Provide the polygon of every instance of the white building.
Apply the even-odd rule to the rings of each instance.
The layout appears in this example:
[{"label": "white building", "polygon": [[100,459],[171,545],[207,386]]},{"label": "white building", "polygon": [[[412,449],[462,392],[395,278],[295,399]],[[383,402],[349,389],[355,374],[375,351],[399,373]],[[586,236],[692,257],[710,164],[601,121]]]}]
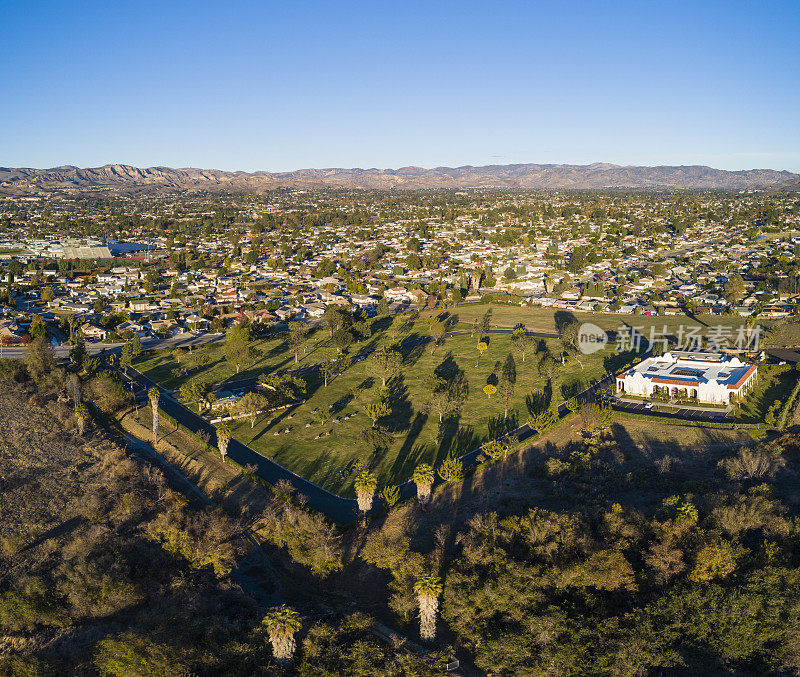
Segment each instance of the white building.
[{"label": "white building", "polygon": [[737,358],[714,353],[676,352],[648,358],[616,377],[617,393],[647,397],[666,394],[672,397],[695,398],[700,402],[723,404],[731,402],[733,396],[744,396],[755,381],[757,369],[755,365],[743,363]]}]

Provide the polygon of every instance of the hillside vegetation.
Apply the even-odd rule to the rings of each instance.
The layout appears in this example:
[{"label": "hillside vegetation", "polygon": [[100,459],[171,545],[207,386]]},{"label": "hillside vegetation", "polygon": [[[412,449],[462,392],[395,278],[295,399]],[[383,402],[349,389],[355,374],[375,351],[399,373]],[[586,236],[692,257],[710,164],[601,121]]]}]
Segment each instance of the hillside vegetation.
[{"label": "hillside vegetation", "polygon": [[[20,363],[0,361],[4,384],[0,398],[0,676],[100,675],[104,677],[259,675],[281,674],[266,619],[279,587],[266,569],[257,569],[257,584],[241,567],[253,556],[238,524],[222,511],[190,504],[149,461],[129,454],[93,424],[80,436],[74,414],[75,404],[64,397],[64,385],[73,378],[55,366],[34,383]],[[362,614],[347,615],[342,622],[313,622],[316,611],[305,603],[313,621],[304,624],[310,631],[300,646],[297,668],[300,674],[439,674],[440,654],[421,656],[380,642],[372,634],[374,620]],[[273,520],[272,528],[280,533],[303,524],[288,507],[283,519],[295,519],[289,525]],[[88,392],[99,387],[88,377],[80,386]]]}]

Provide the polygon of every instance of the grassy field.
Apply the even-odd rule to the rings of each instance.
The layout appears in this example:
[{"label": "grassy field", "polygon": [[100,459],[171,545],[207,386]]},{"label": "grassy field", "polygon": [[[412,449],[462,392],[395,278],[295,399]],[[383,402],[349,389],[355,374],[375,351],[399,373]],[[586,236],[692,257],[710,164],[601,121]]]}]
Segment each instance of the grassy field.
[{"label": "grassy field", "polygon": [[[478,338],[467,334],[450,337],[435,349],[418,341],[428,325],[423,318],[403,336],[401,374],[390,383],[392,414],[380,422],[393,434],[387,451],[375,455],[361,435],[372,423],[363,411],[365,405],[376,400],[376,389],[380,382],[372,371],[372,360],[357,361],[324,388],[318,375],[310,374],[307,401],[291,410],[280,411],[250,427],[250,421],[241,421],[235,426],[234,437],[332,491],[349,493],[353,479],[345,471],[359,459],[369,464],[384,485],[406,480],[420,461],[436,463],[448,456],[464,453],[526,420],[530,409],[546,390],[546,378],[539,374],[532,350],[525,361],[515,354],[517,381],[509,406],[509,417],[504,419],[505,404],[499,392],[488,398],[482,388],[499,377],[501,365],[512,350],[510,335],[496,334],[488,336],[488,350],[480,357],[476,349]],[[189,380],[220,383],[294,367],[294,354],[283,336],[252,342],[257,355],[237,374],[225,358],[222,344],[213,344],[197,349],[209,357],[207,366],[194,368],[184,375],[172,375],[178,363],[169,351],[141,355],[134,363],[137,368],[166,387],[176,389]],[[611,346],[604,351],[559,365],[553,382],[559,402],[619,367],[621,358]],[[424,411],[427,397],[424,382],[438,368],[463,373],[468,385],[468,396],[458,415],[441,426],[435,413],[429,416]],[[301,352],[300,367],[316,363],[332,352],[327,331],[319,330],[309,337]],[[361,346],[351,346],[350,355],[382,346],[395,338],[378,319],[375,334]],[[562,350],[559,341],[546,341],[553,354]],[[322,424],[318,412],[330,412],[331,420]],[[180,364],[187,367],[193,358],[187,352]]]},{"label": "grassy field", "polygon": [[[575,312],[535,306],[527,307],[480,303],[459,306],[452,311],[464,328],[469,328],[476,317],[481,318],[487,310],[491,307],[491,327],[504,328],[512,327],[519,323],[524,324],[529,331],[554,332],[558,322],[568,319],[575,319],[580,322],[589,322],[607,330],[617,330],[620,326],[641,327],[641,332],[648,336],[651,326],[660,331],[666,326],[668,331],[675,332],[679,326],[707,328],[719,325],[732,327],[734,331],[746,322],[746,318],[733,316],[700,315],[689,317],[682,315],[673,316],[639,315],[604,313]],[[763,320],[759,322],[764,326],[771,326],[772,322]],[[433,313],[441,311],[424,311],[423,316]]]},{"label": "grassy field", "polygon": [[[241,420],[235,425],[233,436],[269,457],[337,494],[352,495],[352,478],[348,470],[360,459],[376,473],[382,486],[407,480],[418,462],[438,463],[448,456],[461,454],[523,422],[547,386],[545,378],[539,374],[532,353],[524,363],[516,353],[517,382],[509,406],[509,419],[504,419],[504,403],[499,392],[488,398],[482,388],[499,376],[502,362],[512,350],[509,334],[490,334],[486,353],[479,357],[476,350],[477,336],[459,335],[446,339],[435,351],[417,340],[426,334],[428,311],[400,338],[386,330],[387,320],[375,320],[373,337],[349,349],[351,357],[403,338],[401,374],[391,383],[391,414],[380,422],[393,434],[387,450],[375,453],[362,436],[371,423],[363,408],[377,399],[376,390],[380,383],[372,369],[372,360],[357,361],[324,388],[317,374],[308,375],[309,391],[305,403],[258,420],[252,429],[249,421]],[[238,374],[225,358],[222,343],[196,349],[208,356],[208,365],[192,368],[185,376],[172,374],[178,364],[168,351],[142,355],[134,363],[139,369],[168,388],[178,388],[190,379],[217,384],[295,367],[294,355],[284,335],[253,342],[254,356]],[[458,416],[440,425],[436,414],[427,415],[425,380],[439,367],[463,372],[470,392]],[[560,401],[622,366],[613,344],[604,351],[559,365],[553,383]],[[740,410],[740,421],[760,421],[773,400],[785,398],[794,383],[795,373],[781,367],[763,368],[759,386]],[[521,320],[530,329],[552,330],[555,326],[554,311],[537,308],[520,308],[492,305],[492,326],[512,326]],[[333,352],[326,330],[313,331],[300,351],[300,367],[318,363]],[[455,311],[466,328],[471,318],[483,316],[490,305],[462,306]],[[626,316],[588,315],[595,324],[619,326]],[[662,318],[635,316],[635,322],[684,322],[688,318]],[[546,343],[554,354],[560,353],[560,342],[548,339]],[[187,353],[181,361],[187,367],[193,358]]]},{"label": "grassy field", "polygon": [[[185,375],[173,376],[172,371],[179,367],[191,365],[192,355],[188,353],[180,364],[167,352],[145,353],[134,361],[134,366],[166,387],[176,389],[188,381],[219,383],[258,376],[265,373],[318,363],[333,350],[329,344],[327,331],[320,329],[310,334],[301,351],[299,364],[295,365],[293,355],[284,335],[252,342],[254,354],[239,373],[225,360],[223,344],[218,343],[194,349],[208,355],[208,365],[191,368]],[[475,318],[480,318],[491,308],[491,328],[508,328],[522,322],[530,331],[554,332],[557,321],[569,317],[582,322],[590,322],[608,330],[615,330],[621,326],[637,326],[645,336],[649,336],[650,327],[654,327],[658,338],[666,325],[666,331],[675,333],[682,324],[685,328],[721,325],[732,327],[734,331],[746,321],[741,317],[699,316],[693,319],[683,316],[666,317],[625,315],[602,313],[575,313],[538,307],[520,307],[497,304],[468,304],[447,312],[458,321],[458,330],[470,330]],[[351,346],[350,354],[384,345],[392,339],[385,330],[388,319],[374,320],[374,335],[362,344]],[[781,323],[769,345],[800,345],[800,323]],[[426,310],[421,313],[419,318],[406,335],[412,337],[426,334],[427,320],[431,315],[442,315],[442,310]]]},{"label": "grassy field", "polygon": [[764,346],[781,348],[786,347],[793,347],[800,346],[800,323],[795,319],[788,319],[782,321],[776,326],[774,330],[764,341]]},{"label": "grassy field", "polygon": [[[517,381],[507,417],[504,421],[504,402],[498,393],[489,398],[482,390],[501,369],[497,362],[503,362],[511,349],[509,335],[490,336],[488,351],[479,359],[475,347],[476,339],[469,336],[457,336],[447,339],[432,355],[429,347],[418,346],[406,353],[400,376],[390,382],[391,414],[380,422],[392,433],[393,439],[387,451],[374,454],[362,438],[362,431],[371,426],[371,420],[363,413],[364,405],[376,400],[375,389],[381,382],[370,373],[371,361],[355,363],[326,387],[316,383],[305,403],[259,422],[252,429],[248,421],[240,421],[234,430],[234,437],[331,491],[351,493],[352,478],[340,473],[361,459],[377,474],[381,485],[394,484],[408,479],[416,465],[424,461],[436,464],[449,455],[457,456],[525,421],[532,401],[546,386],[545,379],[537,373],[535,360],[529,357],[524,363],[517,358]],[[438,367],[462,370],[469,385],[469,395],[458,417],[440,426],[437,415],[425,413],[426,392],[423,381]],[[583,366],[571,359],[557,371],[556,385],[559,402],[567,394],[583,389],[594,379],[601,378],[614,354],[609,350],[582,359]],[[335,419],[322,423],[315,412],[330,411]],[[359,388],[367,389],[354,395]]]},{"label": "grassy field", "polygon": [[[295,364],[295,355],[285,333],[268,338],[251,341],[250,347],[251,354],[237,374],[235,367],[225,358],[224,342],[208,344],[185,353],[179,362],[171,351],[150,351],[143,353],[133,361],[133,366],[167,388],[177,389],[186,382],[201,382],[219,384],[255,377],[281,370],[289,370],[315,365],[336,354],[336,349],[332,346],[328,331],[322,327],[311,331],[299,351],[299,360]],[[379,348],[398,340],[409,341],[427,334],[427,319],[410,324],[403,335],[392,334],[388,329],[391,321],[388,317],[372,321],[373,336],[359,343],[354,343],[349,349],[350,357]],[[207,364],[203,366],[193,366],[194,354],[206,355]],[[179,368],[186,368],[186,374],[173,375],[173,371]]]},{"label": "grassy field", "polygon": [[[251,342],[252,356],[238,373],[232,364],[225,359],[224,342],[219,342],[195,348],[191,353],[185,352],[179,362],[170,351],[152,351],[143,353],[133,361],[134,367],[167,388],[176,389],[188,382],[221,383],[258,376],[278,370],[306,366],[320,362],[324,357],[323,353],[327,343],[327,335],[319,332],[305,342],[297,365],[285,335]],[[208,362],[205,366],[197,367],[192,366],[195,353],[207,356]],[[183,367],[187,369],[187,373],[180,375],[172,375],[173,370]]]}]

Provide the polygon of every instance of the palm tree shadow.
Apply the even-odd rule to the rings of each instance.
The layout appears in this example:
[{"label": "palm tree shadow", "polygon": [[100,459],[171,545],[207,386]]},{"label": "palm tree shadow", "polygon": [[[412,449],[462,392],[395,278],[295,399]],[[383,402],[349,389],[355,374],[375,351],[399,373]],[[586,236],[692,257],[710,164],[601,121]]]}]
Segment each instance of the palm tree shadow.
[{"label": "palm tree shadow", "polygon": [[410,478],[413,471],[422,461],[430,460],[434,456],[434,451],[429,444],[416,444],[405,454],[399,454],[394,463],[392,469],[392,477]]},{"label": "palm tree shadow", "polygon": [[408,395],[408,389],[406,385],[403,373],[401,372],[387,382],[391,404],[392,413],[385,425],[392,432],[401,432],[410,428],[412,415],[414,410]]},{"label": "palm tree shadow", "polygon": [[397,477],[397,473],[404,465],[408,456],[409,456],[414,448],[415,443],[421,432],[428,418],[424,413],[417,412],[415,417],[408,430],[408,433],[399,451],[392,468],[392,476]]}]

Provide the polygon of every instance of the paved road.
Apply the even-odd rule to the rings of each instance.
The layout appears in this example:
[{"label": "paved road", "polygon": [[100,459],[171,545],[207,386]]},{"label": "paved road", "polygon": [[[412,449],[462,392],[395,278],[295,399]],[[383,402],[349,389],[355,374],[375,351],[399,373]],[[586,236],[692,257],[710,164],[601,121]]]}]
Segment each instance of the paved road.
[{"label": "paved road", "polygon": [[[288,480],[299,494],[306,496],[308,500],[307,505],[340,524],[348,524],[358,518],[358,508],[356,500],[340,497],[325,490],[259,453],[235,439],[231,439],[228,448],[228,456],[241,465],[255,465],[257,475],[273,485],[281,480]],[[162,410],[192,432],[207,431],[215,439],[215,428],[202,417],[188,409],[172,397],[155,382],[132,368],[129,372],[137,397],[146,396],[146,390],[153,386],[157,386],[162,393],[160,404]]]},{"label": "paved road", "polygon": [[[181,334],[168,339],[156,339],[150,338],[142,340],[142,350],[185,348],[204,345],[224,339],[224,334],[203,334],[199,335],[189,334]],[[114,354],[120,352],[124,343],[92,343],[86,342],[87,354],[91,356],[102,354]],[[24,359],[25,348],[21,347],[0,347],[0,358],[9,359]],[[56,359],[67,359],[72,346],[64,345],[53,347]]]}]

